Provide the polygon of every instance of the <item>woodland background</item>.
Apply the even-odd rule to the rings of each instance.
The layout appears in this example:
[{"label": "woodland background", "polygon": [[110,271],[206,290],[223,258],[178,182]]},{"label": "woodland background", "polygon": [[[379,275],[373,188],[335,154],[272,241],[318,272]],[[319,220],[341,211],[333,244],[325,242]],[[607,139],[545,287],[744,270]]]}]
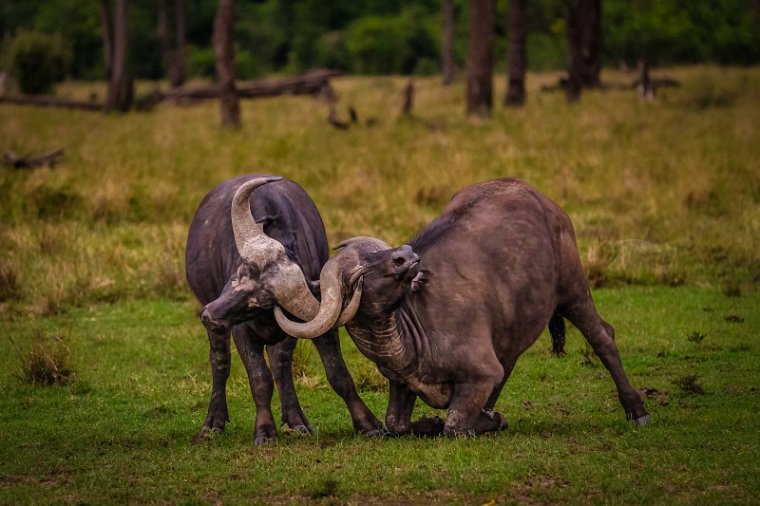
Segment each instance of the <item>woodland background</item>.
[{"label": "woodland background", "polygon": [[[327,2],[316,0],[238,0],[234,36],[236,75],[243,80],[275,73],[297,73],[317,66],[361,74],[405,74],[428,75],[440,72],[441,6],[440,0],[335,0]],[[685,0],[604,0],[602,11],[603,59],[607,66],[634,66],[643,57],[655,65],[698,63],[737,64],[744,65],[760,62],[760,7],[755,0],[716,0],[700,2]],[[4,0],[0,5],[0,40],[11,38],[21,29],[61,34],[61,43],[72,55],[64,73],[74,79],[96,80],[105,77],[98,2],[91,0]],[[565,0],[538,0],[527,2],[529,70],[561,69],[567,64]],[[130,66],[135,78],[153,80],[165,77],[158,45],[158,4],[155,0],[130,0]],[[216,0],[185,0],[188,77],[214,77],[214,59],[211,43]],[[465,64],[467,37],[467,1],[455,0],[455,61],[461,68]],[[496,1],[495,61],[499,67],[504,67],[506,21],[508,1]],[[175,2],[167,2],[170,14]]]}]

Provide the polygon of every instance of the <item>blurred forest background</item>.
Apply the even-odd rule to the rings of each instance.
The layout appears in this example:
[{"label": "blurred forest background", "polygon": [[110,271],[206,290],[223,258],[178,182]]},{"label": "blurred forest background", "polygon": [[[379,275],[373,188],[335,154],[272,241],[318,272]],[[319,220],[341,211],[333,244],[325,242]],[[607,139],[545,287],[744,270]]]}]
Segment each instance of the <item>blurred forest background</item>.
[{"label": "blurred forest background", "polygon": [[[331,0],[237,0],[233,38],[236,78],[249,79],[274,73],[291,74],[319,66],[359,74],[431,75],[441,71],[442,2],[438,0]],[[605,66],[633,66],[643,57],[656,66],[688,63],[749,64],[760,62],[760,4],[755,0],[605,0],[602,11],[602,56]],[[63,76],[79,80],[104,79],[105,74],[99,2],[92,0],[3,0],[0,4],[0,37],[6,60],[14,38],[36,32],[56,35],[63,57],[59,72]],[[529,70],[549,70],[562,68],[567,64],[566,9],[571,0],[538,0],[527,2],[527,61]],[[159,6],[167,7],[171,33],[176,1],[133,0],[129,1],[129,69],[136,79],[156,80],[166,77],[160,47]],[[214,55],[211,43],[217,0],[183,0],[186,26],[187,77],[214,77]],[[455,35],[453,52],[456,66],[461,69],[466,65],[468,9],[466,0],[454,0]],[[498,70],[506,65],[506,25],[508,0],[496,1],[495,64]]]}]

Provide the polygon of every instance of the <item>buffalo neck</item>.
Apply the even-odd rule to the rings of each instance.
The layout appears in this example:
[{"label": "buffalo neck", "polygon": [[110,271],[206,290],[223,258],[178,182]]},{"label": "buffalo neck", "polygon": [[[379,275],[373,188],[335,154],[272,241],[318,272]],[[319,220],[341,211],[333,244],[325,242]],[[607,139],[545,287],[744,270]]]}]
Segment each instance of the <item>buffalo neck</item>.
[{"label": "buffalo neck", "polygon": [[411,381],[419,366],[419,357],[423,356],[428,347],[422,327],[413,308],[408,304],[404,303],[398,308],[390,312],[370,317],[357,315],[355,319],[346,326],[355,343],[362,353],[383,368],[388,370],[406,382]]}]

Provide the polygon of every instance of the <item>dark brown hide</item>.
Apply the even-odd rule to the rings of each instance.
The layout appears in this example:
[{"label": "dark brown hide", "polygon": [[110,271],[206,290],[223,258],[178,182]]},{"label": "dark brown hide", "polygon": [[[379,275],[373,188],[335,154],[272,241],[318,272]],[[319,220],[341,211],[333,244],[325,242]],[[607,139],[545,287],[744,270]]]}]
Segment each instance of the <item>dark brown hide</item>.
[{"label": "dark brown hide", "polygon": [[[204,437],[211,432],[223,432],[228,416],[225,385],[230,371],[230,332],[245,365],[257,410],[254,437],[257,444],[276,438],[275,425],[270,406],[274,381],[277,385],[282,407],[282,423],[295,430],[307,433],[311,430],[298,402],[292,380],[291,365],[296,341],[281,331],[275,322],[272,310],[278,265],[254,266],[242,260],[236,245],[230,214],[232,200],[238,186],[262,175],[249,175],[226,181],[211,191],[202,201],[191,224],[186,249],[186,267],[188,283],[198,299],[206,308],[204,312],[210,344],[210,357],[212,376],[212,392],[207,416],[199,436]],[[302,188],[292,181],[282,179],[256,188],[249,199],[253,216],[266,234],[284,246],[288,261],[296,262],[308,280],[316,280],[328,256],[327,241],[322,221],[314,204]],[[326,370],[328,381],[348,405],[356,430],[371,434],[381,433],[382,425],[359,398],[341,355],[337,333],[332,331],[314,340]],[[271,372],[264,359],[265,345],[269,358]],[[250,284],[250,290],[239,290],[241,283]],[[213,315],[207,310],[213,306]]]},{"label": "dark brown hide", "polygon": [[468,187],[456,193],[442,215],[404,247],[386,250],[362,239],[352,240],[330,261],[339,263],[347,293],[358,272],[363,273],[363,293],[357,314],[346,326],[357,347],[374,362],[391,383],[386,425],[391,432],[404,433],[412,431],[411,414],[417,396],[433,407],[449,409],[443,432],[449,435],[478,433],[502,429],[507,422],[492,409],[519,356],[532,345],[551,320],[553,333],[562,332],[561,317],[567,318],[582,332],[614,379],[621,403],[629,419],[646,424],[650,419],[639,396],[626,379],[615,343],[613,329],[597,314],[581,264],[570,219],[560,207],[526,183],[513,179],[499,179]]}]

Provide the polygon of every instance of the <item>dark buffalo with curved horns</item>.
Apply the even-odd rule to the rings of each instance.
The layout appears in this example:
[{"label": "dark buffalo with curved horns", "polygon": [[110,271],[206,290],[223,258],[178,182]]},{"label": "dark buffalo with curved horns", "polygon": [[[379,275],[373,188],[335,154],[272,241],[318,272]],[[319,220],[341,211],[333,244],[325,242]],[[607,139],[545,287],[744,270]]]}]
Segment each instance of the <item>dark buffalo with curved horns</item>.
[{"label": "dark buffalo with curved horns", "polygon": [[[230,332],[246,368],[256,407],[254,440],[257,445],[277,437],[270,405],[273,392],[272,372],[280,394],[282,409],[282,422],[298,432],[312,432],[299,404],[293,383],[291,369],[296,340],[286,335],[276,324],[272,309],[275,303],[300,319],[310,319],[318,312],[319,304],[312,291],[321,268],[327,260],[329,253],[323,222],[313,202],[302,188],[293,181],[268,175],[247,175],[224,182],[210,192],[202,201],[191,224],[186,247],[186,275],[192,291],[204,306],[202,317],[209,338],[212,375],[212,391],[207,417],[198,437],[203,438],[212,432],[222,433],[228,418],[225,386],[230,370]],[[331,385],[347,404],[356,430],[372,435],[383,433],[383,427],[359,397],[342,357],[336,331],[326,331],[315,342]],[[263,358],[266,346],[271,372]]]},{"label": "dark buffalo with curved horns", "polygon": [[[505,428],[505,418],[492,409],[517,360],[548,325],[558,352],[564,343],[564,317],[577,326],[611,374],[627,417],[640,425],[651,421],[640,397],[627,380],[614,339],[614,329],[598,316],[583,272],[570,219],[559,206],[526,183],[513,179],[498,179],[470,186],[456,193],[443,213],[407,245],[394,249],[377,239],[355,238],[341,243],[341,251],[326,264],[321,274],[323,296],[319,314],[308,323],[293,323],[276,307],[277,323],[295,337],[312,338],[342,320],[356,345],[390,381],[390,399],[386,419],[386,429],[399,434],[417,430],[410,420],[417,396],[433,407],[449,409],[446,421],[420,430],[451,435],[481,433]],[[362,292],[359,304],[343,309],[343,294]],[[326,286],[339,295],[332,301],[325,294]]]}]

